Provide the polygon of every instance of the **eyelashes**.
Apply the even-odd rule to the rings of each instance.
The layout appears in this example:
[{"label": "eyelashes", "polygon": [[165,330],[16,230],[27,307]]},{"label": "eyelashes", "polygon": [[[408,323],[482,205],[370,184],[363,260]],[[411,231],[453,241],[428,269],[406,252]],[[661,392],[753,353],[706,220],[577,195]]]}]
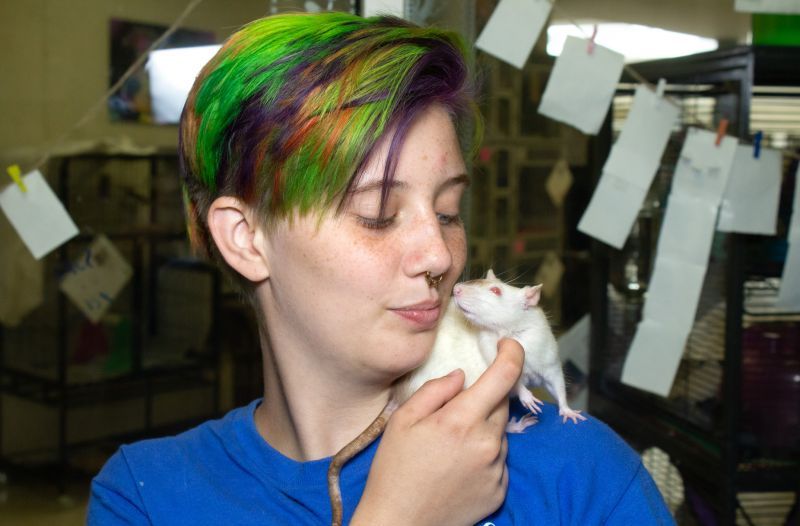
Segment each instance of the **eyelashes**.
[{"label": "eyelashes", "polygon": [[387,228],[393,224],[394,220],[394,216],[383,218],[372,218],[360,216],[356,216],[358,221],[363,227],[374,230],[379,230]]},{"label": "eyelashes", "polygon": [[[377,230],[385,229],[391,226],[395,220],[395,216],[391,216],[383,218],[375,218],[360,216],[356,216],[360,225],[368,229]],[[437,214],[437,219],[440,225],[444,226],[461,224],[461,217],[457,214],[453,215],[445,214]]]}]

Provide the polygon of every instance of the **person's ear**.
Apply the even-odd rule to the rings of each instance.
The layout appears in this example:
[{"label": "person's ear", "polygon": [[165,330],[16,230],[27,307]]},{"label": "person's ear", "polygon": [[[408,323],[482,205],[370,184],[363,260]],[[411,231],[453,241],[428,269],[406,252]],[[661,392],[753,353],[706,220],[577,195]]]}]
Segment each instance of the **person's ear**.
[{"label": "person's ear", "polygon": [[269,271],[267,259],[258,240],[262,238],[258,234],[261,227],[250,207],[239,199],[227,195],[214,200],[209,207],[207,218],[208,228],[215,244],[221,255],[230,267],[247,279],[256,283],[269,278]]}]

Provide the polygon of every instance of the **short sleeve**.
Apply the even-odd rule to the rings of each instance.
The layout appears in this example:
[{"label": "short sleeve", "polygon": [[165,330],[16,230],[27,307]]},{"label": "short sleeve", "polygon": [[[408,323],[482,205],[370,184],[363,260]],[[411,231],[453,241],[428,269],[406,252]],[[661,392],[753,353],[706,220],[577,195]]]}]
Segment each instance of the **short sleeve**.
[{"label": "short sleeve", "polygon": [[655,525],[674,525],[675,521],[665,504],[660,492],[649,474],[640,462],[638,469],[610,515],[604,524],[608,526],[620,526],[634,524],[646,526]]},{"label": "short sleeve", "polygon": [[87,516],[87,526],[128,525],[132,526],[150,525],[141,497],[122,450],[118,450],[109,460],[98,475],[92,480]]}]

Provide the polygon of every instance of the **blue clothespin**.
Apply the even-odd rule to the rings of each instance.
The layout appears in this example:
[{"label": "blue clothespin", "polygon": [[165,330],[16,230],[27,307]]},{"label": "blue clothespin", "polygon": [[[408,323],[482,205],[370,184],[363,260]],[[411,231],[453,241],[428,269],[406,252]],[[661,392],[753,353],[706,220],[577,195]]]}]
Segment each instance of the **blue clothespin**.
[{"label": "blue clothespin", "polygon": [[754,140],[753,147],[754,145],[753,155],[756,159],[760,158],[761,144],[763,136],[763,132],[758,130],[754,136]]}]

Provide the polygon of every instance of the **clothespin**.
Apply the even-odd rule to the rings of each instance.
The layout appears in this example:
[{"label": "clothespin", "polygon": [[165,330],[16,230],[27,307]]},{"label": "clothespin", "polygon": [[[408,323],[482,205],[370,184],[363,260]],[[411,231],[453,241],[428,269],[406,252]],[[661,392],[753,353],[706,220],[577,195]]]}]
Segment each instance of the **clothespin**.
[{"label": "clothespin", "polygon": [[729,122],[728,119],[723,118],[720,121],[718,126],[716,139],[715,144],[717,146],[721,145],[722,140],[726,133]]},{"label": "clothespin", "polygon": [[595,41],[598,31],[598,25],[594,23],[593,30],[593,31],[587,46],[587,52],[590,56],[593,52],[595,47]]},{"label": "clothespin", "polygon": [[15,164],[7,167],[7,173],[11,178],[17,185],[23,193],[27,193],[27,188],[22,178],[21,174],[21,170],[19,166]]},{"label": "clothespin", "polygon": [[761,145],[763,137],[763,132],[758,130],[754,136],[754,141],[753,145],[754,147],[753,154],[754,158],[759,159],[760,157]]}]

